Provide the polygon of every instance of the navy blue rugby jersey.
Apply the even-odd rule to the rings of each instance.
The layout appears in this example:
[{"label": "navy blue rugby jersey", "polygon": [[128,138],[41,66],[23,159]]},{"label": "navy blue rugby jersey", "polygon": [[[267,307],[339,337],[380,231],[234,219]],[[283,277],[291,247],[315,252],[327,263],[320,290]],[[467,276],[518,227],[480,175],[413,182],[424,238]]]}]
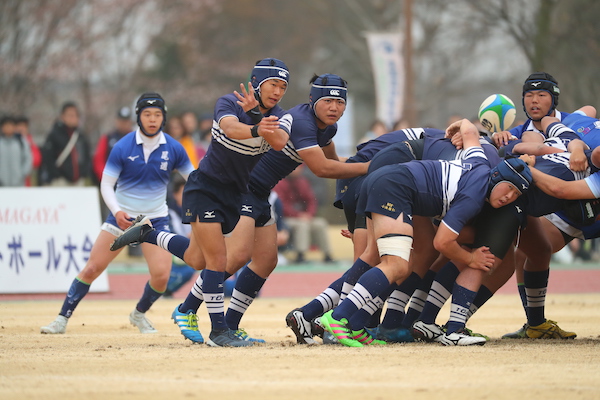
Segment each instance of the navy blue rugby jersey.
[{"label": "navy blue rugby jersey", "polygon": [[[570,181],[587,178],[593,172],[599,170],[591,162],[591,151],[586,149],[585,153],[588,158],[588,168],[584,171],[578,172],[572,171],[569,167],[570,152],[549,154],[536,157],[535,168],[549,175],[551,175],[563,180]],[[537,217],[549,214],[561,210],[564,206],[565,200],[558,199],[547,194],[532,184],[526,194],[519,199],[519,203],[522,205],[529,215]]]},{"label": "navy blue rugby jersey", "polygon": [[[431,137],[426,137],[424,146],[423,159],[434,160],[450,160],[459,159],[463,157],[465,150],[463,149],[458,150],[451,142],[450,139]],[[484,137],[480,137],[479,142],[488,160],[491,167],[496,166],[501,160],[498,154],[497,148],[488,140]]]},{"label": "navy blue rugby jersey", "polygon": [[360,144],[356,146],[357,151],[355,155],[349,158],[349,162],[366,162],[371,160],[377,153],[391,144],[404,141],[421,139],[427,136],[432,136],[441,135],[443,138],[444,132],[440,130],[431,128],[409,128],[390,132],[368,141]]},{"label": "navy blue rugby jersey", "polygon": [[454,232],[458,234],[465,224],[479,213],[484,204],[488,188],[490,165],[481,147],[472,147],[463,152],[461,159],[449,161],[443,160],[428,160],[408,162],[404,164],[410,171],[413,176],[419,195],[418,201],[414,204],[413,214],[423,216],[438,218]]},{"label": "navy blue rugby jersey", "polygon": [[249,186],[252,191],[262,197],[268,196],[271,189],[282,179],[288,175],[304,161],[297,151],[315,147],[325,147],[330,144],[337,131],[337,123],[322,129],[318,128],[314,112],[308,103],[304,103],[291,108],[280,120],[280,128],[289,133],[289,139],[282,151],[269,150],[255,167],[251,174]]},{"label": "navy blue rugby jersey", "polygon": [[[207,152],[197,170],[216,181],[225,185],[233,185],[242,193],[246,193],[250,172],[260,160],[261,156],[272,148],[267,141],[261,137],[244,139],[239,140],[230,138],[225,134],[219,126],[220,121],[225,117],[231,116],[235,117],[241,122],[253,126],[252,120],[237,103],[237,97],[232,93],[221,97],[217,100],[214,111],[214,117],[212,131],[212,140]],[[285,114],[285,110],[276,104],[265,116],[275,115],[280,118]]]}]

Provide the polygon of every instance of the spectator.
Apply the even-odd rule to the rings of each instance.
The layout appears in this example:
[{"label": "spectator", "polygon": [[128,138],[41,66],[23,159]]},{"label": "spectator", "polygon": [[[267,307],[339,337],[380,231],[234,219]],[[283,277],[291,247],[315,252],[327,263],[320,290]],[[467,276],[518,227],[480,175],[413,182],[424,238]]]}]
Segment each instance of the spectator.
[{"label": "spectator", "polygon": [[15,119],[11,116],[5,116],[0,121],[0,186],[9,187],[14,187],[25,186],[25,181],[32,169],[32,155],[30,147],[26,140],[21,134],[16,132],[15,123]]},{"label": "spectator", "polygon": [[212,139],[212,135],[213,113],[203,113],[200,119],[199,126],[200,135],[199,148],[199,153],[201,159],[207,151]]},{"label": "spectator", "polygon": [[198,146],[196,145],[196,141],[192,135],[186,130],[184,122],[184,117],[175,116],[169,118],[166,127],[166,132],[179,142],[184,148],[194,168],[197,168],[199,164],[198,150]]},{"label": "spectator", "polygon": [[117,113],[114,129],[109,133],[102,135],[99,140],[93,157],[93,169],[95,182],[100,183],[106,162],[111,151],[115,144],[123,137],[133,129],[131,108],[127,107],[121,107]]},{"label": "spectator", "polygon": [[42,163],[40,167],[39,180],[39,185],[66,186],[84,186],[91,175],[91,166],[90,147],[86,136],[79,130],[80,116],[76,103],[70,101],[63,104],[59,118],[54,124],[42,148]]},{"label": "spectator", "polygon": [[372,122],[368,132],[359,140],[359,144],[363,143],[376,138],[388,132],[387,125],[382,121],[377,119]]},{"label": "spectator", "polygon": [[15,117],[15,122],[16,132],[22,135],[22,137],[26,139],[30,147],[32,158],[32,173],[26,177],[25,182],[25,186],[31,186],[37,182],[32,182],[32,177],[35,171],[37,171],[41,164],[42,157],[41,152],[30,133],[29,128],[29,118],[23,115]]},{"label": "spectator", "polygon": [[328,233],[328,223],[324,218],[316,216],[317,210],[317,200],[308,180],[303,174],[303,167],[302,165],[297,168],[287,177],[279,182],[275,188],[276,191],[283,204],[283,210],[284,222],[289,226],[293,247],[297,253],[296,263],[300,263],[305,261],[305,254],[309,249],[312,238],[312,243],[318,245],[323,253],[323,262],[332,262]]},{"label": "spectator", "polygon": [[[195,158],[199,161],[204,157],[210,143],[211,137],[210,133],[212,125],[212,115],[209,116],[210,119],[208,127],[208,131],[209,135],[205,138],[206,120],[201,120],[202,126],[200,126],[196,114],[191,111],[188,111],[182,114],[181,118],[185,132],[185,134],[193,139],[196,154]],[[199,164],[195,164],[196,168]]]}]

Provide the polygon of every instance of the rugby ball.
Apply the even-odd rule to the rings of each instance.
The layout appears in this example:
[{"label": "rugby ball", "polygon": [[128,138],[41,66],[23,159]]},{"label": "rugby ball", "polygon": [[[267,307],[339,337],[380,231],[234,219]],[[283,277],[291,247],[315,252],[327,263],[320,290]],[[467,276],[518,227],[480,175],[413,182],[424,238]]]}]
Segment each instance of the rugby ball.
[{"label": "rugby ball", "polygon": [[478,115],[480,123],[482,124],[484,128],[493,133],[508,130],[516,118],[516,110],[514,104],[510,98],[502,94],[493,94],[485,99],[480,106]]}]

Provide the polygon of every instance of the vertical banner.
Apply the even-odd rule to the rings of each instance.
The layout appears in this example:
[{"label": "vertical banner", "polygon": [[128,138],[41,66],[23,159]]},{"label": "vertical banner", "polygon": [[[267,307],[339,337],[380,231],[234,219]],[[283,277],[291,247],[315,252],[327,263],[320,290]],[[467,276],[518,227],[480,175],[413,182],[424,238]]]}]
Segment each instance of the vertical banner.
[{"label": "vertical banner", "polygon": [[402,117],[404,97],[405,75],[403,62],[401,37],[400,33],[384,33],[368,32],[366,35],[367,42],[369,49],[374,78],[376,94],[376,117],[385,123],[389,128]]},{"label": "vertical banner", "polygon": [[[57,293],[66,292],[73,280],[86,264],[101,224],[101,220],[98,189],[94,187],[78,188],[44,188],[0,188],[0,293]],[[108,280],[106,270],[96,279],[91,287],[91,291],[100,292],[108,292]]]}]

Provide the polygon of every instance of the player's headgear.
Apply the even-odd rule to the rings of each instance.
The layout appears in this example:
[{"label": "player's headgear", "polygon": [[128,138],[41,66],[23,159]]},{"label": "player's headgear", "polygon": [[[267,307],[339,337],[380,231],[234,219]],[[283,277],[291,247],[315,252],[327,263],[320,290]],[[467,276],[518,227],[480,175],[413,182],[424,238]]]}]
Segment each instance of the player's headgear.
[{"label": "player's headgear", "polygon": [[523,89],[522,93],[523,97],[522,101],[524,110],[527,116],[531,118],[527,113],[525,106],[524,97],[527,92],[540,90],[547,91],[552,96],[552,105],[547,115],[550,115],[554,111],[558,104],[558,99],[560,92],[556,79],[550,74],[543,72],[535,72],[526,79],[523,85]]},{"label": "player's headgear", "polygon": [[347,95],[347,82],[339,76],[332,74],[325,74],[314,77],[311,82],[310,99],[310,104],[313,109],[318,101],[325,98],[337,98],[346,101]]},{"label": "player's headgear", "polygon": [[271,58],[266,58],[256,62],[251,74],[251,83],[255,91],[255,95],[261,107],[266,108],[263,103],[260,94],[260,87],[266,80],[275,79],[281,80],[289,84],[289,71],[285,63],[279,59]]},{"label": "player's headgear", "polygon": [[270,79],[277,79],[289,83],[289,72],[288,68],[284,62],[278,59],[272,58],[266,58],[256,62],[251,74],[251,83],[256,93],[260,93],[260,87],[262,83]]},{"label": "player's headgear", "polygon": [[[159,133],[164,127],[166,120],[167,108],[164,100],[161,95],[155,92],[147,92],[140,96],[136,103],[135,111],[137,116],[137,122],[139,127],[142,132],[148,136],[153,136]],[[158,108],[162,111],[163,117],[162,124],[159,131],[152,135],[148,134],[145,130],[140,120],[140,115],[142,110],[150,107],[154,107]]]},{"label": "player's headgear", "polygon": [[495,186],[502,182],[507,182],[512,185],[522,194],[528,190],[532,182],[532,177],[530,169],[524,161],[518,158],[509,158],[502,161],[495,167],[490,170],[490,178],[488,190],[488,198]]}]

